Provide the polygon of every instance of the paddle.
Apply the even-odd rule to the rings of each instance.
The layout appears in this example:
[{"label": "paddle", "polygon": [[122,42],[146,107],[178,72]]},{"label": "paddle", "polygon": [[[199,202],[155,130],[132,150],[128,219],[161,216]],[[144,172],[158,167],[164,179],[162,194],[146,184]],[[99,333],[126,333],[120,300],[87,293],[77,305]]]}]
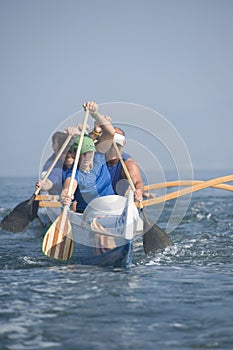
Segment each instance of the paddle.
[{"label": "paddle", "polygon": [[[3,218],[0,224],[0,228],[1,228],[7,231],[16,233],[21,232],[27,227],[27,225],[37,217],[39,202],[34,200],[41,189],[38,187],[30,199],[23,202],[19,204],[7,215]],[[42,179],[42,181],[46,181],[54,167],[64,151],[71,139],[73,135],[68,135],[68,136],[57,154],[53,162]]]},{"label": "paddle", "polygon": [[[157,250],[166,248],[167,246],[174,245],[172,241],[165,231],[164,231],[158,226],[154,223],[154,224],[151,223],[148,218],[144,211],[142,202],[139,202],[138,205],[143,216],[143,232],[144,230],[143,239],[143,244],[144,250],[146,254],[156,252]],[[114,139],[113,140],[113,144],[121,163],[126,176],[129,182],[130,186],[134,193],[136,189],[127,168],[124,161],[123,160],[120,152]]]},{"label": "paddle", "polygon": [[[197,184],[192,186],[187,187],[181,190],[175,191],[168,194],[157,197],[151,199],[145,200],[142,203],[143,206],[147,206],[156,204],[160,203],[177,198],[184,195],[204,189],[210,187],[215,186],[222,183],[227,182],[233,181],[233,175],[229,175],[225,176],[216,178],[203,182]],[[139,207],[140,209],[140,205],[136,203],[137,207]]]},{"label": "paddle", "polygon": [[[70,259],[73,253],[74,242],[72,228],[68,217],[69,211],[69,205],[64,205],[62,212],[59,216],[50,227],[47,231],[44,237],[42,245],[42,249],[43,253],[49,257],[56,259],[62,260],[66,260]],[[78,165],[82,145],[88,117],[89,111],[90,110],[86,109],[84,118],[82,126],[82,129],[73,167],[70,181],[68,191],[68,195],[70,196],[72,195],[74,179]]]}]

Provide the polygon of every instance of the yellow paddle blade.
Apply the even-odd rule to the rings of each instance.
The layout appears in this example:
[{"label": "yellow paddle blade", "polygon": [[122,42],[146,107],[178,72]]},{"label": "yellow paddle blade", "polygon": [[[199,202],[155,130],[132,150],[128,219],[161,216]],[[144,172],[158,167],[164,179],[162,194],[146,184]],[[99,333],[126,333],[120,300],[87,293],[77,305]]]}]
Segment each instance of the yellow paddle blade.
[{"label": "yellow paddle blade", "polygon": [[48,229],[44,237],[42,245],[42,250],[45,255],[52,258],[62,260],[66,260],[70,259],[73,253],[74,243],[72,228],[68,216],[68,211],[64,209],[61,214]]}]

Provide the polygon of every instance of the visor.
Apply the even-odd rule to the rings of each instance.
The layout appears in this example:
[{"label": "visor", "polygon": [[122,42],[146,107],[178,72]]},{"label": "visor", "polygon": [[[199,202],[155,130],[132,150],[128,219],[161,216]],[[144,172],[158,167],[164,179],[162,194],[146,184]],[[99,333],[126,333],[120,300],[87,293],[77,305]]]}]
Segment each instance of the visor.
[{"label": "visor", "polygon": [[115,133],[114,135],[114,139],[117,144],[123,147],[125,142],[125,136],[118,133]]}]

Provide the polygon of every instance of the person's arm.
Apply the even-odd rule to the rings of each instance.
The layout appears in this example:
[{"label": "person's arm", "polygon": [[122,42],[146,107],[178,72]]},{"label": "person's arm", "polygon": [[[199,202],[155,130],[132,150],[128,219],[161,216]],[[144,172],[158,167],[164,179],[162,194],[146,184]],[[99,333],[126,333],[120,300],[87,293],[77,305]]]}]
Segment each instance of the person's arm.
[{"label": "person's arm", "polygon": [[61,203],[64,205],[70,205],[74,197],[74,194],[77,187],[77,183],[76,179],[74,179],[72,187],[72,193],[69,197],[68,192],[68,191],[71,179],[71,177],[67,177],[65,181],[63,187],[63,189],[60,196]]},{"label": "person's arm", "polygon": [[131,158],[127,160],[126,159],[125,163],[131,178],[136,190],[134,194],[136,200],[140,201],[139,202],[143,200],[144,187],[142,179],[140,172],[140,168],[136,162]]},{"label": "person's arm", "polygon": [[53,186],[53,182],[51,180],[47,179],[44,182],[42,179],[38,179],[35,186],[37,190],[39,188],[41,189],[39,190],[46,191],[50,190]]},{"label": "person's arm", "polygon": [[62,173],[61,165],[60,167],[58,163],[52,170],[49,176],[46,180],[43,180],[43,176],[44,177],[46,173],[44,170],[42,173],[42,178],[37,180],[36,185],[36,189],[40,188],[40,190],[44,191],[48,191],[52,189],[54,190],[52,191],[58,191],[61,187],[62,186],[61,179],[61,171]]},{"label": "person's arm", "polygon": [[[67,127],[65,130],[65,131],[67,134],[72,136],[75,137],[81,134],[82,124],[79,124],[78,127],[72,126]],[[88,133],[89,126],[87,124],[85,132]]]},{"label": "person's arm", "polygon": [[[100,137],[101,136],[103,131],[101,126],[97,124],[97,122],[95,121],[93,130],[88,134],[92,137],[95,142],[97,142]],[[106,115],[104,115],[105,119],[107,119],[110,123],[111,121],[111,117],[110,117]]]},{"label": "person's arm", "polygon": [[102,132],[96,144],[96,148],[98,152],[105,153],[111,147],[113,138],[115,133],[115,130],[110,122],[109,118],[105,118],[107,117],[105,115],[101,115],[98,111],[98,104],[92,101],[91,101],[84,103],[84,108],[88,108],[89,110],[90,115],[95,119],[96,123],[96,124],[100,126],[102,130]]}]

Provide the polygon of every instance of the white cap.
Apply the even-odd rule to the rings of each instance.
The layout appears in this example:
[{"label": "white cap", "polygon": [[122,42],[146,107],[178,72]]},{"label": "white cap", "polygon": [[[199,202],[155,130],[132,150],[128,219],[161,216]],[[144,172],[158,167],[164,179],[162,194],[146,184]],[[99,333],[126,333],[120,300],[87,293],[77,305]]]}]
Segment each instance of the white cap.
[{"label": "white cap", "polygon": [[124,145],[125,140],[125,136],[118,133],[115,133],[114,135],[114,139],[116,143],[123,147]]}]

